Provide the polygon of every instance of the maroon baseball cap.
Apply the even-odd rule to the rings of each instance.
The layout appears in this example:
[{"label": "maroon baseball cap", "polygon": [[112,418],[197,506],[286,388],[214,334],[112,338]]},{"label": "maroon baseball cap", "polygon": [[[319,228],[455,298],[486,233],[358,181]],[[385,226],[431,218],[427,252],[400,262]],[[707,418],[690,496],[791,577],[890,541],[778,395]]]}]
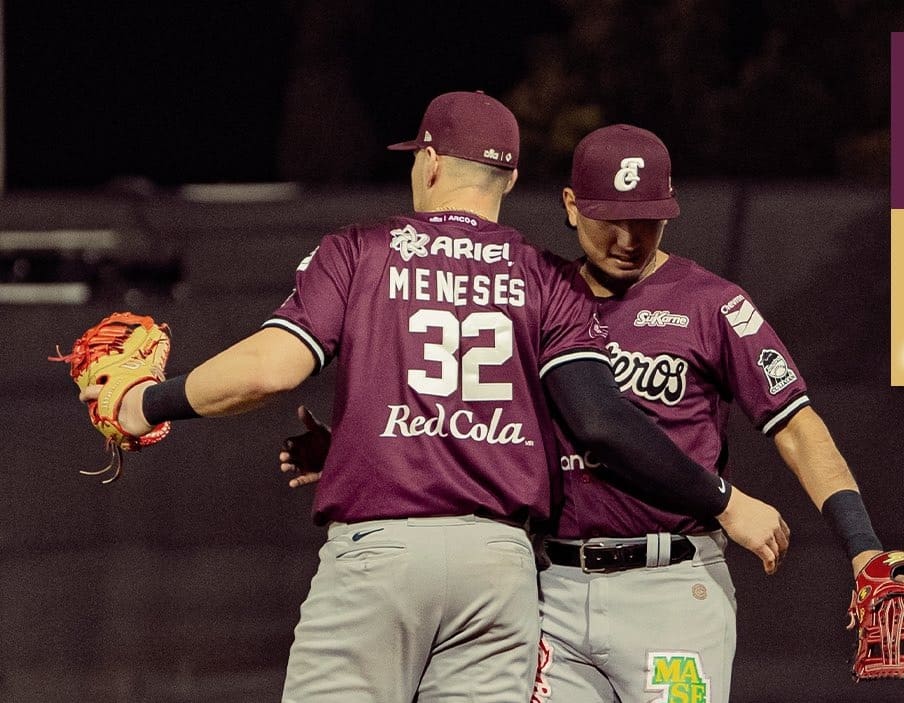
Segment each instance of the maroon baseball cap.
[{"label": "maroon baseball cap", "polygon": [[671,165],[669,153],[664,143],[652,132],[627,124],[617,124],[596,130],[585,137],[576,147],[573,158],[571,184],[575,194],[578,211],[585,217],[598,220],[654,219],[672,219],[681,213],[671,183]]},{"label": "maroon baseball cap", "polygon": [[442,94],[431,101],[423,117],[417,137],[409,141],[393,144],[386,148],[393,150],[415,150],[432,146],[437,153],[488,164],[512,170],[517,167],[520,141],[518,124],[512,112],[498,101],[481,92],[453,92]]}]

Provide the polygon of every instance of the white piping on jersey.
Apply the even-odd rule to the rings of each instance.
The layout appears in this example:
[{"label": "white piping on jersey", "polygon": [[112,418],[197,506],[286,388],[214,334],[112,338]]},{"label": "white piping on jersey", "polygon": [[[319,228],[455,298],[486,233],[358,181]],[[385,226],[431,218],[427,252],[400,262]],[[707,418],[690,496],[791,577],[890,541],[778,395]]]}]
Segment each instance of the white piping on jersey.
[{"label": "white piping on jersey", "polygon": [[771,429],[777,424],[794,413],[797,409],[810,402],[808,396],[804,395],[799,398],[790,404],[763,426],[762,431],[763,434],[768,434]]},{"label": "white piping on jersey", "polygon": [[281,327],[304,340],[316,355],[318,360],[319,367],[323,368],[325,364],[325,354],[319,342],[305,330],[299,326],[283,318],[272,318],[263,323],[262,327]]},{"label": "white piping on jersey", "polygon": [[573,352],[560,356],[554,358],[547,362],[540,370],[539,374],[541,378],[551,369],[564,363],[579,359],[588,359],[601,361],[607,365],[611,365],[608,356],[602,353],[586,350],[588,351],[579,351]]}]

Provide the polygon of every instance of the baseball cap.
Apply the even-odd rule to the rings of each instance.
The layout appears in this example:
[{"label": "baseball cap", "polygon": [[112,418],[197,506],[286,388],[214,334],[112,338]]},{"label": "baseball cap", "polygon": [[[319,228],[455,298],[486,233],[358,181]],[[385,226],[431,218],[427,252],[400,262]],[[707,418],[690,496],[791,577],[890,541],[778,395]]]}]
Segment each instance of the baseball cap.
[{"label": "baseball cap", "polygon": [[583,216],[598,220],[655,219],[672,219],[681,213],[671,183],[671,160],[665,144],[652,132],[628,124],[617,124],[598,129],[586,136],[576,147],[573,158],[571,183],[578,210]]},{"label": "baseball cap", "polygon": [[390,145],[389,150],[415,150],[432,146],[438,154],[451,156],[510,169],[517,168],[520,141],[518,124],[512,112],[500,102],[480,91],[473,92],[457,91],[443,94],[433,99],[428,106],[422,120],[417,136],[411,140]]}]

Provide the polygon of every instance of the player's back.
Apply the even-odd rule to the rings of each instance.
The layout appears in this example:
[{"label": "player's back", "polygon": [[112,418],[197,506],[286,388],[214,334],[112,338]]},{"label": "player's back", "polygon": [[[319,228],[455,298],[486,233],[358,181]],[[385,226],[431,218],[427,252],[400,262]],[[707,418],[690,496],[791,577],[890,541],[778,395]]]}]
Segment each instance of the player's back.
[{"label": "player's back", "polygon": [[518,231],[463,212],[437,212],[394,218],[372,226],[355,226],[326,237],[297,279],[302,315],[280,309],[310,333],[327,359],[339,357],[333,418],[333,441],[316,499],[315,519],[351,522],[386,517],[474,514],[516,520],[547,513],[549,501],[548,465],[553,456],[551,428],[540,383],[541,367],[572,354],[600,358],[602,345],[590,333],[593,306],[581,282],[566,276],[565,262],[526,243]]}]

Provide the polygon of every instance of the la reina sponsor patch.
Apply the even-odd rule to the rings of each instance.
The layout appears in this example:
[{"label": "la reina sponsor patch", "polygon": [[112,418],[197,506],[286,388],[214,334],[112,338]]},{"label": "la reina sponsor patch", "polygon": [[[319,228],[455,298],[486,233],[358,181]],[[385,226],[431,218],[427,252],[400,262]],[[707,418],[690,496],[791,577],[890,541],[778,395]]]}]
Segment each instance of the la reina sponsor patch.
[{"label": "la reina sponsor patch", "polygon": [[698,654],[686,652],[651,652],[648,656],[646,691],[661,691],[660,697],[653,699],[652,703],[711,703],[710,679],[706,676]]}]

